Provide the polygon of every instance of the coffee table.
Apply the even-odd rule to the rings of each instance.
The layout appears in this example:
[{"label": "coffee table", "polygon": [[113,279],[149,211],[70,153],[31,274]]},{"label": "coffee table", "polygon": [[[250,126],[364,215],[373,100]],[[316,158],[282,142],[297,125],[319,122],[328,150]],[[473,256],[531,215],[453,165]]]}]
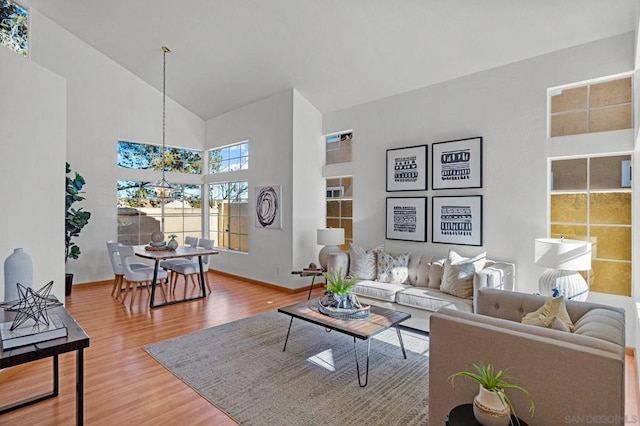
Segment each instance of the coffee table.
[{"label": "coffee table", "polygon": [[[356,366],[359,386],[363,387],[367,386],[368,380],[370,349],[371,338],[385,330],[394,327],[396,330],[401,349],[406,360],[406,353],[398,324],[412,316],[410,314],[371,305],[369,317],[362,319],[343,320],[331,317],[318,311],[318,298],[280,308],[277,311],[292,316],[283,348],[285,352],[293,320],[295,318],[321,326],[325,327],[328,331],[333,330],[353,337]],[[363,385],[362,381],[356,339],[365,340],[367,345],[366,367]]]}]

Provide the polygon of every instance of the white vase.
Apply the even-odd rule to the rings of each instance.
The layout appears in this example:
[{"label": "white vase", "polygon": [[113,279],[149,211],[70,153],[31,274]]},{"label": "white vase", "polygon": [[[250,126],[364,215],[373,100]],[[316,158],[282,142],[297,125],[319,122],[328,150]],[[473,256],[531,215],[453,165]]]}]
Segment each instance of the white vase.
[{"label": "white vase", "polygon": [[21,248],[16,248],[12,254],[5,259],[4,264],[4,300],[9,301],[18,300],[19,296],[17,288],[17,283],[19,283],[26,287],[33,287],[33,258]]},{"label": "white vase", "polygon": [[474,399],[473,408],[474,416],[479,423],[484,426],[507,426],[510,422],[510,409],[501,399],[499,395],[495,392],[487,390],[480,385],[478,394]]}]

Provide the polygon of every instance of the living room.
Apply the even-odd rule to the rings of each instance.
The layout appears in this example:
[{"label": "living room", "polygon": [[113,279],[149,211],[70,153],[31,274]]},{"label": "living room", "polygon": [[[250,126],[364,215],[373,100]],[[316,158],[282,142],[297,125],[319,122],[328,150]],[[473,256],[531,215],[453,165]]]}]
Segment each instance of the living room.
[{"label": "living room", "polygon": [[[483,187],[472,192],[484,198],[483,247],[455,247],[466,256],[484,250],[493,258],[516,264],[516,291],[535,293],[542,269],[534,264],[534,239],[549,235],[548,158],[635,152],[635,128],[552,140],[548,136],[547,89],[636,71],[636,43],[635,21],[610,33],[603,30],[575,41],[568,39],[555,51],[526,52],[499,65],[452,73],[438,83],[346,107],[322,112],[295,85],[204,119],[172,99],[167,99],[167,141],[170,146],[204,150],[244,140],[251,141],[251,169],[243,174],[251,186],[282,185],[282,230],[251,228],[248,253],[221,250],[212,263],[213,270],[293,290],[303,289],[309,283],[289,274],[317,259],[316,229],[324,225],[325,178],[336,176],[353,176],[353,241],[366,248],[385,240],[385,150],[480,136],[484,143]],[[66,271],[74,273],[76,286],[112,280],[113,275],[104,243],[117,237],[116,180],[143,180],[139,172],[117,168],[117,140],[159,143],[162,139],[160,74],[161,46],[170,42],[159,38],[157,45],[133,53],[157,73],[152,86],[39,11],[39,2],[23,2],[30,7],[31,48],[29,61],[6,49],[0,49],[0,61],[10,78],[0,84],[10,104],[3,103],[0,130],[4,153],[0,175],[6,180],[4,222],[12,224],[5,231],[1,251],[6,258],[16,247],[23,247],[35,258],[34,279],[38,284],[54,280],[54,294],[63,295],[65,264],[50,248],[62,247],[62,176],[62,163],[66,160],[87,179],[85,209],[93,213],[91,222],[78,240],[83,252],[80,260],[66,264]],[[324,135],[353,130],[353,162],[325,167]],[[385,244],[391,252],[411,251],[446,254],[448,245],[387,240]],[[171,68],[191,54],[186,46],[172,45],[167,67]],[[572,1],[579,19],[597,19],[588,7]],[[403,65],[386,63],[383,57],[377,65],[391,67],[390,76],[402,75]],[[187,183],[204,183],[196,178],[169,174],[167,179]],[[631,295],[637,294],[638,279],[634,270]],[[635,326],[626,344],[636,346]],[[632,2],[622,2],[631,9],[617,10],[617,14],[635,10]],[[441,194],[430,189],[420,194],[430,198]],[[606,8],[602,2],[592,2],[594,9]],[[634,251],[632,264],[640,260]],[[217,179],[207,176],[205,184]]]}]

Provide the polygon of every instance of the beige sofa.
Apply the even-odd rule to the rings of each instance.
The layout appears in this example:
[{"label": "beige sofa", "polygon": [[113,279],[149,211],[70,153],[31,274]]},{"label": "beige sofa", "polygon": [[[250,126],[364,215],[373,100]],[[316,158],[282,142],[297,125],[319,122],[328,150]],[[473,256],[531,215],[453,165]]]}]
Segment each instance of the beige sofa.
[{"label": "beige sofa", "polygon": [[429,390],[429,424],[442,425],[451,409],[460,404],[471,403],[478,392],[478,385],[470,380],[456,380],[454,388],[448,379],[452,373],[467,368],[472,363],[492,363],[497,369],[510,368],[509,375],[518,378],[517,383],[527,388],[532,394],[536,404],[534,417],[528,414],[528,401],[518,392],[509,393],[519,416],[530,425],[593,424],[624,424],[625,315],[622,309],[593,303],[572,301],[566,302],[567,311],[575,327],[571,332],[520,323],[525,314],[535,311],[545,303],[545,296],[480,288],[476,296],[476,314],[444,309],[430,317]]},{"label": "beige sofa", "polygon": [[[473,312],[473,297],[464,298],[453,295],[440,290],[446,256],[417,253],[410,253],[408,261],[408,274],[407,281],[403,284],[395,284],[387,282],[380,282],[374,279],[362,279],[358,281],[351,291],[356,294],[362,303],[371,304],[409,313],[413,316],[401,325],[429,332],[429,317],[432,313],[444,308],[452,309],[467,312]],[[473,273],[473,295],[482,287],[489,287],[510,290],[514,289],[515,265],[511,263],[486,260],[483,269]],[[329,256],[328,267],[329,271],[340,268],[344,271],[351,271],[351,260],[352,252],[333,253]]]}]

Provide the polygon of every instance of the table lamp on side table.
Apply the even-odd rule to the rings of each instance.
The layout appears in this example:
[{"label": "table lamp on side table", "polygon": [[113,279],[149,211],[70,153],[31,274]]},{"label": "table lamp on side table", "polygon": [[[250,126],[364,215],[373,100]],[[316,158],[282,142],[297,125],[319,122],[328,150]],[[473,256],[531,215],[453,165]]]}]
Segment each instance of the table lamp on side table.
[{"label": "table lamp on side table", "polygon": [[566,299],[585,301],[589,293],[589,285],[578,271],[587,271],[591,269],[591,259],[592,243],[580,240],[545,238],[535,239],[535,264],[548,268],[539,279],[539,290],[541,294],[554,297],[554,290],[558,291],[555,296],[563,295]]},{"label": "table lamp on side table", "polygon": [[344,228],[327,228],[325,229],[317,229],[317,244],[324,246],[319,253],[319,262],[323,270],[327,269],[328,254],[338,252],[341,250],[338,246],[344,244]]}]

